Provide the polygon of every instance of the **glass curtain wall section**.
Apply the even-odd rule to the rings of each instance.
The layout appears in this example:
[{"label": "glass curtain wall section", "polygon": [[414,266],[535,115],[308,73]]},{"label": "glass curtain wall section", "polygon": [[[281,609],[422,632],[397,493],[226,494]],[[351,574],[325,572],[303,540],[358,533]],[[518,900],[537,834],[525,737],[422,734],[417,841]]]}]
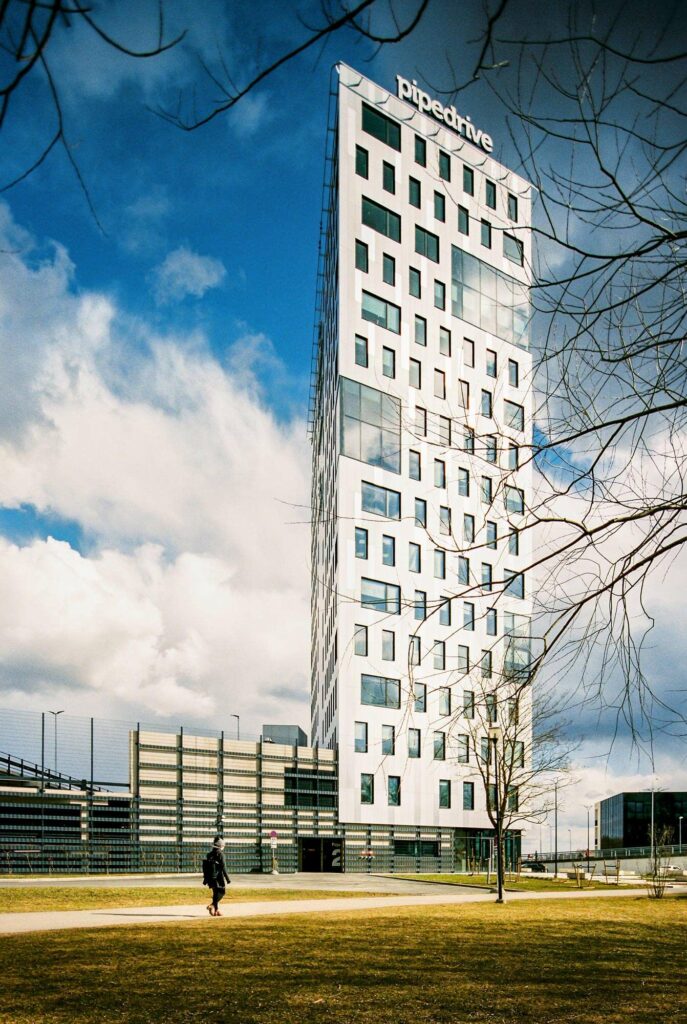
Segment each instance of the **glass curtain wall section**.
[{"label": "glass curtain wall section", "polygon": [[451,271],[452,276],[451,285],[452,314],[463,320],[522,348],[529,348],[529,331],[530,309],[527,285],[501,272],[459,248],[452,246]]}]

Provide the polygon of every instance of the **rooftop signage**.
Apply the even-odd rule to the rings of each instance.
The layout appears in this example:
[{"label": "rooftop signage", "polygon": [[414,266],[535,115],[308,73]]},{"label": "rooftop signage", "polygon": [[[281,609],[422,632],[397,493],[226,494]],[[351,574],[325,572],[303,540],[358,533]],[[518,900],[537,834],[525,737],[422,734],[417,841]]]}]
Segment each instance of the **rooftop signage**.
[{"label": "rooftop signage", "polygon": [[418,88],[415,80],[409,81],[397,74],[397,96],[415,105],[420,112],[429,114],[455,131],[464,138],[488,153],[493,152],[493,141],[490,135],[477,128],[473,125],[469,116],[462,117],[454,106],[445,106],[438,100],[432,99],[430,95]]}]

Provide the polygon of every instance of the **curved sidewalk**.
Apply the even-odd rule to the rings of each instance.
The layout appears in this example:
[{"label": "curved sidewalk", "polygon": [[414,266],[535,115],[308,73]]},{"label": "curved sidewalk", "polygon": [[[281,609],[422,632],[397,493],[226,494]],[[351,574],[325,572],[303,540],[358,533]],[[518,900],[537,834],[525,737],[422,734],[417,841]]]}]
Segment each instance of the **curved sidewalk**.
[{"label": "curved sidewalk", "polygon": [[[216,920],[210,918],[203,903],[180,906],[124,908],[42,912],[22,912],[0,914],[0,935],[8,935],[53,930],[133,925],[194,920],[206,920],[209,927],[216,926]],[[313,914],[372,910],[405,907],[437,906],[481,902],[492,903],[496,899],[493,892],[476,892],[468,894],[462,893],[453,897],[445,894],[421,896],[415,895],[283,901],[232,903],[228,901],[222,904],[222,917],[228,919],[290,914]],[[647,897],[646,889],[609,891],[600,890],[541,893],[507,893],[507,902],[546,899],[577,899]]]}]

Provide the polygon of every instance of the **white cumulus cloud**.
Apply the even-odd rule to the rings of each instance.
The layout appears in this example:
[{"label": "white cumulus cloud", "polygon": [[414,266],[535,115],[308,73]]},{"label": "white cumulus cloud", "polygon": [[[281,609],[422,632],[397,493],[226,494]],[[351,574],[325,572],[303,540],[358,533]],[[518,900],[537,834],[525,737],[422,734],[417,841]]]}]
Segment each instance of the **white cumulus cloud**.
[{"label": "white cumulus cloud", "polygon": [[226,269],[220,260],[213,257],[201,255],[184,246],[180,246],[168,254],[163,261],[153,272],[154,293],[157,302],[162,305],[181,300],[189,296],[200,298],[210,289],[221,284],[226,275]]}]

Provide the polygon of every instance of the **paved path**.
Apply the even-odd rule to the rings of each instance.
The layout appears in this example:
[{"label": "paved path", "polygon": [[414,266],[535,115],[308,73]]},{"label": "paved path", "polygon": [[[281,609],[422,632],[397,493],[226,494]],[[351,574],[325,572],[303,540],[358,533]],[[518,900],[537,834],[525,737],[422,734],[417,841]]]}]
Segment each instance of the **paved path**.
[{"label": "paved path", "polygon": [[[193,920],[207,920],[209,928],[220,923],[210,919],[205,906],[197,904],[185,906],[122,908],[94,910],[14,913],[0,914],[0,934],[14,934],[62,929],[86,928]],[[464,890],[456,895],[441,894],[374,897],[235,903],[222,903],[223,917],[227,919],[289,914],[312,914],[406,907],[436,906],[495,901],[493,893],[473,891],[467,894]],[[552,893],[508,893],[507,901],[549,899],[584,899],[646,896],[646,889],[605,891],[596,890]]]}]

